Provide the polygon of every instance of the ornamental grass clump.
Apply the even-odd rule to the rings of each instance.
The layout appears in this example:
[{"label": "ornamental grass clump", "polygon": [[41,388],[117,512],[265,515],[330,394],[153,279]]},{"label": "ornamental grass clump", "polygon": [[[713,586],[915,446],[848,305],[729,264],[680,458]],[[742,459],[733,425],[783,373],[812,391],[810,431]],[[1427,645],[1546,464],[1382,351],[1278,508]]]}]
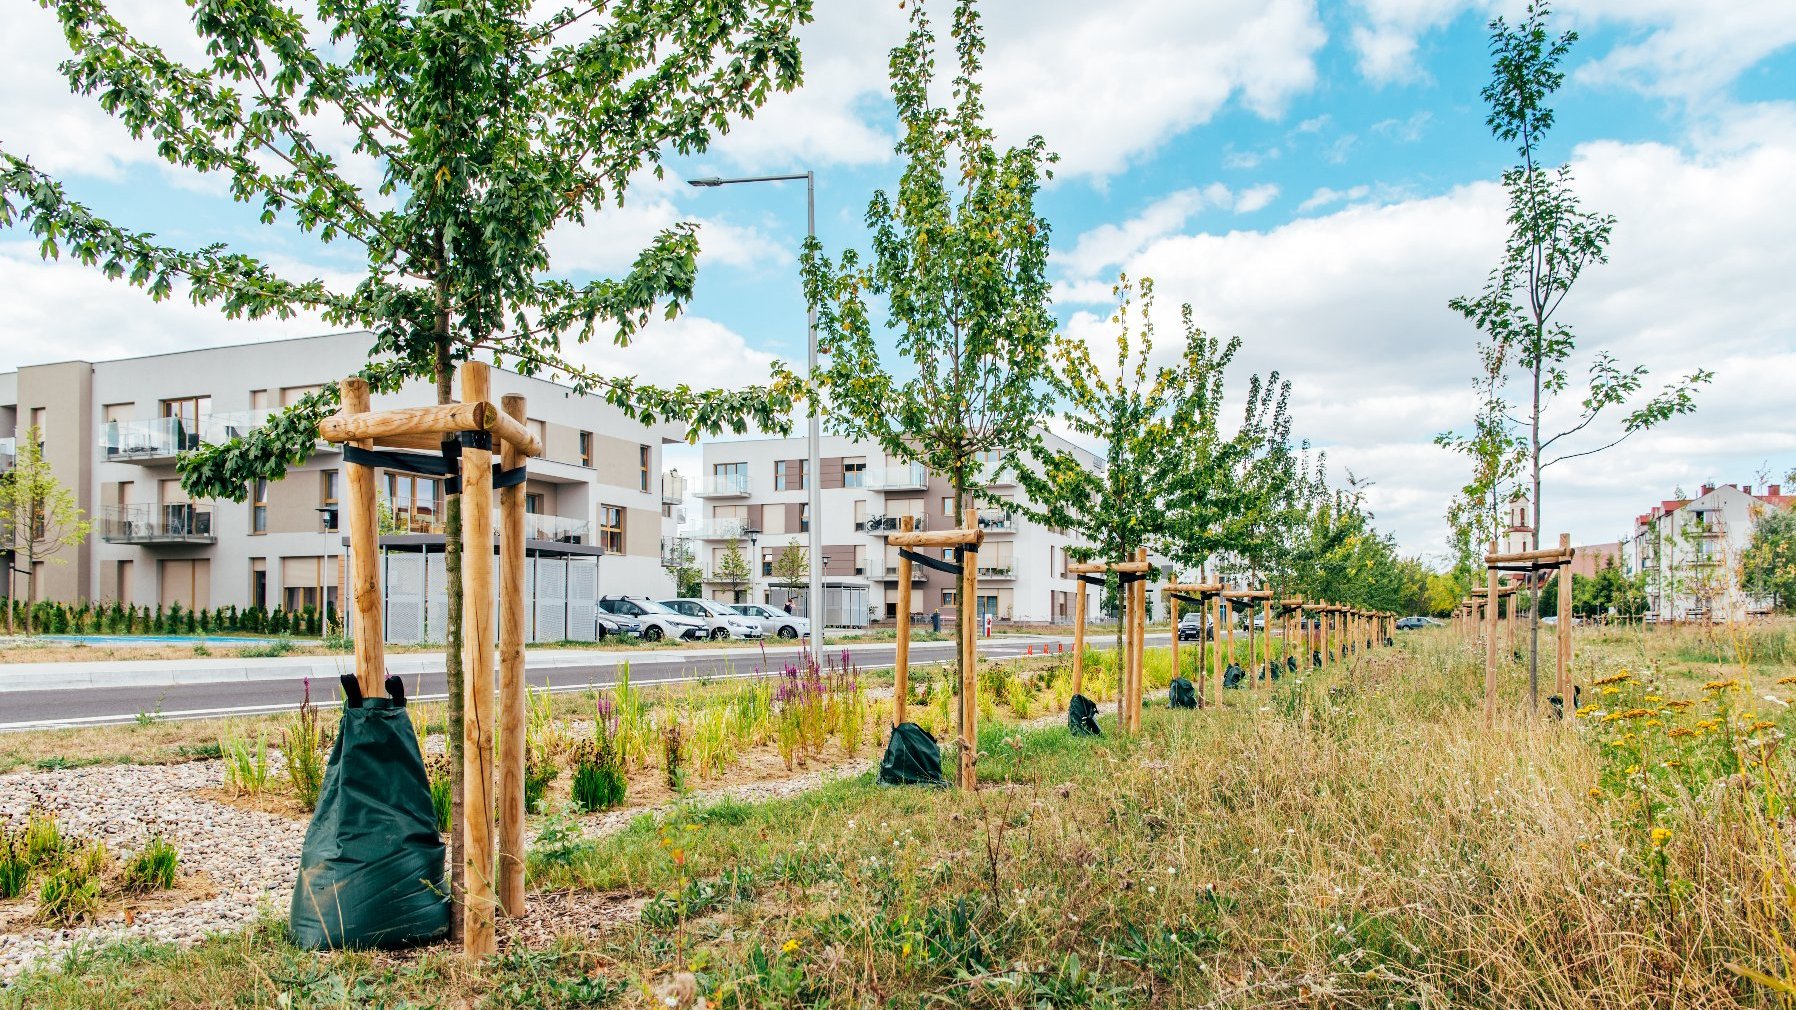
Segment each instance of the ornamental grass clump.
[{"label": "ornamental grass clump", "polygon": [[627,780],[621,757],[616,747],[613,726],[605,720],[601,708],[601,718],[592,740],[574,745],[572,752],[572,768],[571,796],[575,807],[586,814],[622,805],[627,791]]},{"label": "ornamental grass clump", "polygon": [[125,863],[122,885],[125,892],[142,893],[173,888],[178,877],[179,857],[177,849],[160,835],[155,835]]},{"label": "ornamental grass clump", "polygon": [[283,730],[281,749],[286,774],[300,805],[307,811],[314,810],[321,790],[331,733],[324,725],[317,707],[310,701],[310,678],[304,682],[304,694],[300,708],[289,717]]}]

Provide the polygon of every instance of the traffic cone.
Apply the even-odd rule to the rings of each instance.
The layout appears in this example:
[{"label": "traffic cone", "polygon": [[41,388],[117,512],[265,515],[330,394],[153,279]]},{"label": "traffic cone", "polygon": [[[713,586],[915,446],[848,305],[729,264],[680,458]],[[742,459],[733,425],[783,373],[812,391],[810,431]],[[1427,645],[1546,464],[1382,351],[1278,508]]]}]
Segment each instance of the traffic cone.
[{"label": "traffic cone", "polygon": [[1031,656],[1033,655],[1033,645],[1029,644],[1026,648],[1026,655]]}]

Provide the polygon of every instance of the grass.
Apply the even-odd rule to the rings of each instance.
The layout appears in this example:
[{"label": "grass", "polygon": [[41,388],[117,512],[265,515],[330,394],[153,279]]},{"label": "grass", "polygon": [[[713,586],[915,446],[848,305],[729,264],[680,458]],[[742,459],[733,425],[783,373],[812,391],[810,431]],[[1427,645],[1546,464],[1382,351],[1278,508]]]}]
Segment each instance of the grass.
[{"label": "grass", "polygon": [[[1688,660],[1680,638],[1596,628],[1579,634],[1580,681],[1592,686],[1575,728],[1527,714],[1523,666],[1500,671],[1505,705],[1493,730],[1482,728],[1480,658],[1444,630],[1403,636],[1402,647],[1281,680],[1270,689],[1230,691],[1222,710],[1168,711],[1162,692],[1149,695],[1141,735],[1119,738],[1107,711],[1101,738],[1071,738],[1062,727],[993,723],[981,734],[980,791],[884,789],[861,775],[769,803],[682,803],[666,814],[641,814],[620,833],[587,840],[561,829],[532,847],[532,887],[583,891],[590,902],[645,898],[641,921],[511,954],[468,971],[446,950],[406,958],[298,952],[268,923],[185,950],[137,945],[82,952],[69,973],[36,972],[0,994],[0,1007],[397,1006],[653,1006],[682,972],[713,1007],[1626,1007],[1759,1007],[1777,1002],[1730,964],[1775,980],[1791,974],[1778,940],[1796,921],[1775,883],[1790,872],[1783,810],[1790,809],[1790,757],[1778,742],[1795,728],[1788,665]],[[1029,681],[1039,706],[1064,676],[1058,658],[986,669],[981,686]],[[1163,677],[1165,656],[1149,651],[1149,684]],[[1114,678],[1099,661],[1087,677]]]}]

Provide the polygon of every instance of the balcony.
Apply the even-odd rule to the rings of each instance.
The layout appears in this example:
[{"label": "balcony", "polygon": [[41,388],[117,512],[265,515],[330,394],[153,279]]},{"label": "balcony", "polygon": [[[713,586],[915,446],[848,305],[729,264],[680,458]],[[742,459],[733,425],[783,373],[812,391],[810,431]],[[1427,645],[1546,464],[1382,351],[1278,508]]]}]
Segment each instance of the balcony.
[{"label": "balcony", "polygon": [[1002,564],[984,565],[980,566],[977,571],[977,578],[982,581],[1014,581],[1017,577],[1014,563],[1000,563]]},{"label": "balcony", "polygon": [[99,442],[106,461],[147,465],[153,465],[173,462],[180,453],[197,449],[201,442],[201,431],[179,418],[157,418],[146,420],[110,422],[104,426]]},{"label": "balcony", "polygon": [[677,505],[683,502],[687,493],[688,483],[686,478],[677,471],[670,471],[662,474],[660,480],[660,499],[663,504]]},{"label": "balcony", "polygon": [[699,524],[687,530],[685,536],[690,539],[713,541],[718,540],[739,540],[745,537],[748,526],[746,520],[738,519],[714,519],[710,522]]},{"label": "balcony", "polygon": [[988,534],[1001,533],[1014,533],[1018,530],[1019,522],[1017,514],[1006,510],[981,510],[978,515],[979,528]]},{"label": "balcony", "polygon": [[161,544],[212,544],[218,539],[213,531],[212,510],[206,506],[182,503],[161,505],[152,504],[107,506],[102,517],[101,537],[107,543],[152,545]]},{"label": "balcony", "polygon": [[700,498],[745,498],[750,495],[752,488],[752,481],[747,475],[713,475],[700,481],[696,489],[692,489],[692,494]]},{"label": "balcony", "polygon": [[[886,536],[900,531],[900,516],[869,516],[863,521],[856,524],[856,529],[873,535]],[[913,531],[922,531],[926,529],[926,517],[920,515],[915,517]]]},{"label": "balcony", "polygon": [[591,524],[587,521],[551,515],[529,513],[524,516],[525,540],[544,541],[568,544],[586,544],[591,542]]},{"label": "balcony", "polygon": [[[901,577],[900,566],[896,561],[884,564],[876,563],[870,565],[864,576],[875,581],[898,581]],[[915,584],[925,583],[927,576],[927,571],[921,564],[911,564],[910,581]]]},{"label": "balcony", "polygon": [[1693,535],[1701,537],[1721,537],[1727,534],[1727,524],[1723,518],[1715,517],[1691,524],[1690,529]]},{"label": "balcony", "polygon": [[9,437],[0,439],[0,472],[10,471],[16,463],[16,438]]},{"label": "balcony", "polygon": [[693,564],[694,555],[684,536],[665,537],[661,539],[661,565],[665,568],[680,568]]},{"label": "balcony", "polygon": [[902,466],[866,470],[862,487],[877,491],[919,491],[928,489],[929,479],[927,468],[920,464],[914,463]]}]

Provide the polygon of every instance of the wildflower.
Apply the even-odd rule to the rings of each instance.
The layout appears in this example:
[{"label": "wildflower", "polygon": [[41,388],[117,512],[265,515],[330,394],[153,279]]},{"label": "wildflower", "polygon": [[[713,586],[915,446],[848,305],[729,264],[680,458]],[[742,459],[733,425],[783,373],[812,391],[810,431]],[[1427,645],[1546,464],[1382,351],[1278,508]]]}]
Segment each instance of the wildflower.
[{"label": "wildflower", "polygon": [[1624,670],[1616,674],[1594,680],[1592,686],[1602,687],[1625,682],[1631,680],[1631,674]]},{"label": "wildflower", "polygon": [[1738,680],[1731,679],[1708,681],[1702,689],[1706,692],[1716,692],[1731,689],[1738,687]]},{"label": "wildflower", "polygon": [[798,951],[801,945],[796,938],[789,938],[781,947],[782,954],[792,954]]},{"label": "wildflower", "polygon": [[1642,699],[1650,703],[1659,703],[1665,701],[1662,697],[1655,694],[1649,694]]},{"label": "wildflower", "polygon": [[1663,848],[1668,843],[1671,838],[1673,833],[1669,828],[1661,827],[1654,827],[1651,832],[1651,841],[1654,848]]},{"label": "wildflower", "polygon": [[1605,696],[1612,696],[1619,693],[1619,688],[1611,686],[1603,687],[1601,693]]},{"label": "wildflower", "polygon": [[1640,766],[1636,764],[1628,766],[1625,772],[1626,775],[1631,776],[1638,774],[1640,770]]},{"label": "wildflower", "polygon": [[1766,729],[1773,728],[1776,724],[1773,722],[1761,720],[1753,723],[1749,728],[1747,732],[1757,732]]},{"label": "wildflower", "polygon": [[1796,676],[1790,676],[1788,677],[1780,678],[1776,683],[1780,685],[1787,685],[1796,684]]},{"label": "wildflower", "polygon": [[1603,790],[1598,787],[1593,787],[1589,789],[1588,794],[1592,799],[1600,799],[1605,795]]},{"label": "wildflower", "polygon": [[1671,729],[1667,732],[1667,736],[1674,739],[1696,735],[1696,731],[1685,727],[1676,727]]},{"label": "wildflower", "polygon": [[908,941],[906,941],[901,948],[901,957],[908,958],[912,952],[912,944]]},{"label": "wildflower", "polygon": [[1680,712],[1689,708],[1693,703],[1688,700],[1675,700],[1666,703],[1666,707]]}]

